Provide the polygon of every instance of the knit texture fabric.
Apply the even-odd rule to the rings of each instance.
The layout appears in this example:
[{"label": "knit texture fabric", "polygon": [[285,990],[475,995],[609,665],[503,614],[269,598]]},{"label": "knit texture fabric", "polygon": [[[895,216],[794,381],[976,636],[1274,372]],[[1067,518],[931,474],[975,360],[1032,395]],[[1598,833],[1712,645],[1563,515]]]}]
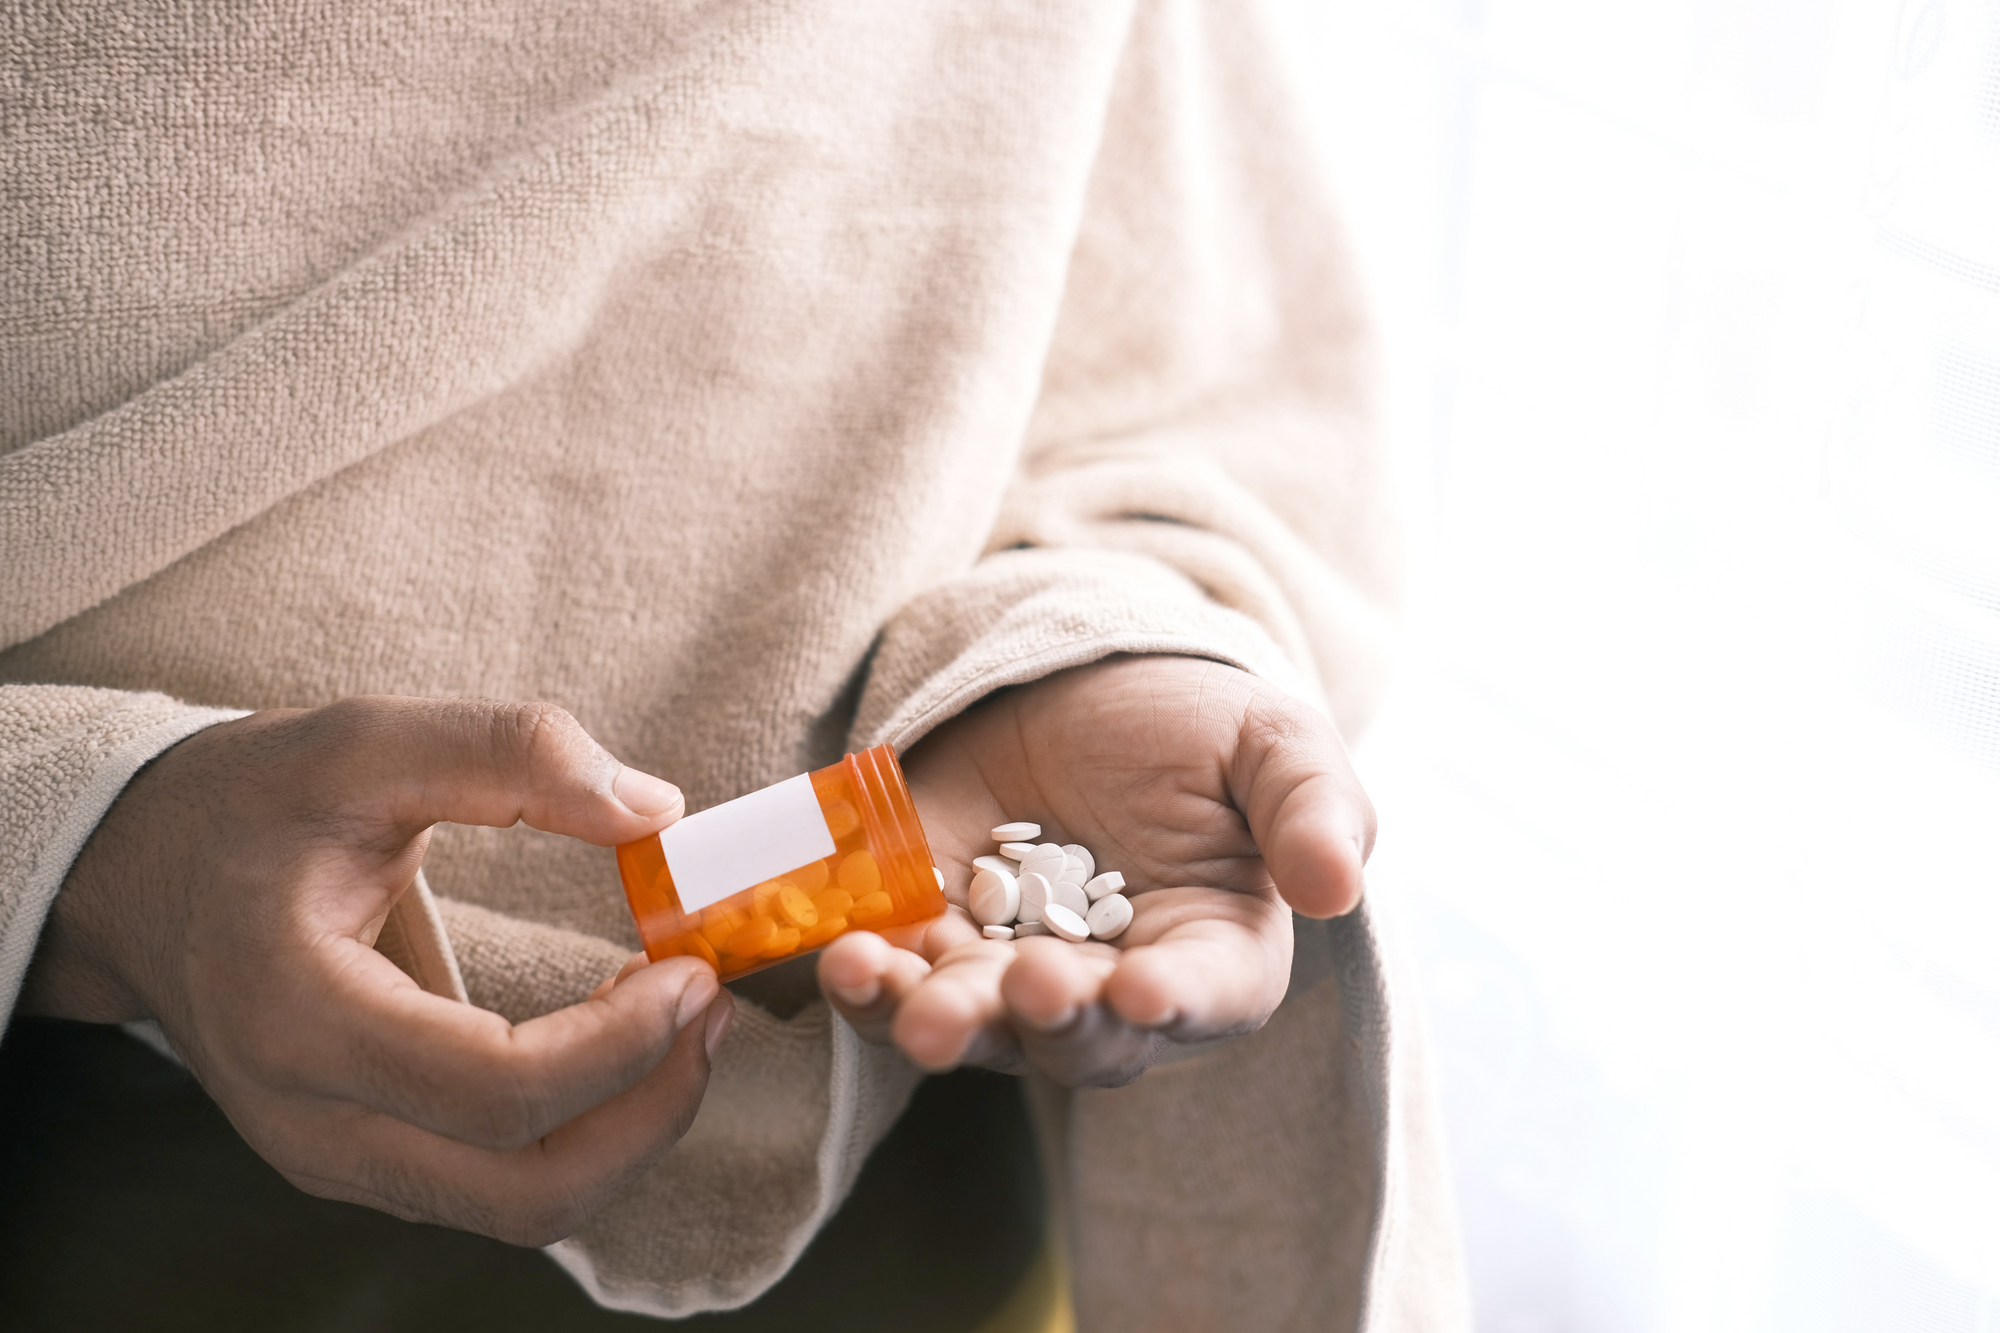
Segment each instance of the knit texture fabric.
[{"label": "knit texture fabric", "polygon": [[[9,1004],[66,867],[132,772],[176,739],[239,711],[382,693],[554,700],[624,761],[671,778],[697,810],[884,740],[904,747],[984,694],[1117,652],[1191,653],[1257,672],[1358,727],[1382,678],[1390,544],[1367,412],[1368,342],[1337,231],[1251,11],[1234,0],[736,0],[473,0],[451,7],[369,0],[328,7],[109,0],[0,13],[0,348],[0,999]],[[1197,1053],[1115,1093],[1049,1094],[1085,1328],[1453,1327],[1454,1253],[1434,1138],[1371,929],[1361,916],[1321,931],[1330,969],[1256,1038]],[[745,1006],[690,1136],[555,1255],[603,1302],[665,1315],[739,1304],[770,1285],[837,1205],[917,1076],[814,1004],[786,1019]],[[440,826],[417,884],[378,945],[428,987],[523,1019],[583,996],[637,945],[608,852],[537,832]],[[1285,1274],[1270,1303],[1243,1305],[1251,1281],[1196,1282],[1200,1255],[1256,1254],[1255,1273]],[[1285,1202],[1241,1235],[1261,1190]]]}]

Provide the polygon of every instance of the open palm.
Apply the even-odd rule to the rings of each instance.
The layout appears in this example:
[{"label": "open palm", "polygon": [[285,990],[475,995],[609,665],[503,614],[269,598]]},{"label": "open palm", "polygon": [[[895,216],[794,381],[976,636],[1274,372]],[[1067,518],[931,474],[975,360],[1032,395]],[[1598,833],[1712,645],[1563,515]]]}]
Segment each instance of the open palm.
[{"label": "open palm", "polygon": [[1011,819],[1042,824],[1042,840],[1090,847],[1100,869],[1123,871],[1134,910],[1131,926],[1113,942],[1074,944],[1042,936],[1007,942],[987,940],[964,911],[884,937],[857,933],[840,939],[821,956],[820,977],[828,997],[867,1039],[896,1042],[918,1064],[937,1070],[965,1062],[1015,1070],[1032,1065],[1068,1085],[1121,1084],[1144,1070],[1167,1041],[1198,1041],[1255,1029],[1283,999],[1293,943],[1289,913],[1336,916],[1357,904],[1375,820],[1332,725],[1319,713],[1244,672],[1191,657],[1120,657],[1001,692],[931,733],[904,760],[911,788],[946,881],[962,889],[972,876],[971,858],[996,851],[989,830]]}]

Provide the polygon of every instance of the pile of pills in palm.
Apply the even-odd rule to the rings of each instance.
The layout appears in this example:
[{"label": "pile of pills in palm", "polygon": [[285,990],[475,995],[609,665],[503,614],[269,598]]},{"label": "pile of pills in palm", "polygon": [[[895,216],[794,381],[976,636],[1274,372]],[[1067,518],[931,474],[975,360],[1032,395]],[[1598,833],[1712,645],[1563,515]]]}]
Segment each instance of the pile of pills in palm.
[{"label": "pile of pills in palm", "polygon": [[1098,872],[1093,854],[1080,844],[1037,843],[1042,828],[1032,822],[1002,823],[991,832],[1001,854],[977,856],[965,906],[988,938],[1004,940],[1049,933],[1071,942],[1114,939],[1125,931],[1134,916],[1122,872]]}]

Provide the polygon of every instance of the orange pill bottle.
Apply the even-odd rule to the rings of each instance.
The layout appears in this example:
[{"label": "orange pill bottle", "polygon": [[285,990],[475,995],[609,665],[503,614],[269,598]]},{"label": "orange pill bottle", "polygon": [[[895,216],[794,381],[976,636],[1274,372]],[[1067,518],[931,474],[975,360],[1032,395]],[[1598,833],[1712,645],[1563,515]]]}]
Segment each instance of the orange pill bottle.
[{"label": "orange pill bottle", "polygon": [[942,914],[946,906],[923,830],[894,750],[886,744],[685,818],[657,834],[616,848],[622,883],[648,956],[655,961],[682,954],[704,958],[726,981],[816,949],[849,930],[874,930],[917,922]]}]

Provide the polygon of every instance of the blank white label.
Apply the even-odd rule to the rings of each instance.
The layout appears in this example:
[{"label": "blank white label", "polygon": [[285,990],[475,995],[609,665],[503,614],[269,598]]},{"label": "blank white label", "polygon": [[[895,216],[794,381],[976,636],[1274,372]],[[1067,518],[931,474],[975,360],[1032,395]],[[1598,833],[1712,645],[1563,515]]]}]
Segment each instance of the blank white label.
[{"label": "blank white label", "polygon": [[836,847],[808,776],[804,774],[684,818],[660,832],[660,843],[684,912],[692,913],[761,882],[833,854]]}]

